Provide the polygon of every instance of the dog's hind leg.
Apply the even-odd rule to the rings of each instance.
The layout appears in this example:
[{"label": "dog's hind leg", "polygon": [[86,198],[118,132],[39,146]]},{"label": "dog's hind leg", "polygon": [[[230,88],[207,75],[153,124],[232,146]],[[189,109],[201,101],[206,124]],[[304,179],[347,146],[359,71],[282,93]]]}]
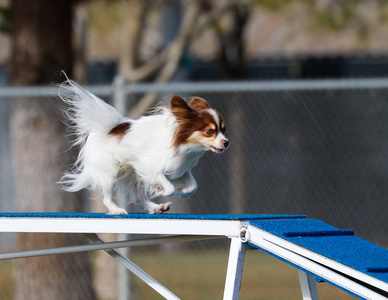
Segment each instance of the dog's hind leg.
[{"label": "dog's hind leg", "polygon": [[103,193],[103,201],[104,205],[108,208],[108,214],[114,215],[117,214],[127,214],[127,212],[125,209],[121,208],[120,208],[113,202],[112,195],[112,189],[107,189],[102,191]]},{"label": "dog's hind leg", "polygon": [[92,146],[85,148],[85,157],[87,158],[85,161],[85,168],[91,176],[93,180],[92,183],[92,187],[96,188],[101,191],[103,197],[103,201],[104,205],[108,208],[108,214],[127,214],[126,210],[118,207],[113,201],[113,188],[116,181],[116,178],[119,171],[119,167],[113,156],[109,153],[107,149],[103,149],[103,147],[99,141],[92,140],[92,138],[96,139],[96,135],[89,138],[89,142]]},{"label": "dog's hind leg", "polygon": [[104,174],[104,176],[100,178],[99,179],[99,186],[101,191],[103,195],[103,201],[104,205],[108,208],[108,214],[114,215],[117,214],[127,214],[127,211],[124,209],[119,207],[114,203],[113,198],[113,188],[115,180],[114,179],[115,170],[113,168],[111,169],[107,168],[104,170],[106,170],[105,174],[101,172],[98,173],[100,174]]}]

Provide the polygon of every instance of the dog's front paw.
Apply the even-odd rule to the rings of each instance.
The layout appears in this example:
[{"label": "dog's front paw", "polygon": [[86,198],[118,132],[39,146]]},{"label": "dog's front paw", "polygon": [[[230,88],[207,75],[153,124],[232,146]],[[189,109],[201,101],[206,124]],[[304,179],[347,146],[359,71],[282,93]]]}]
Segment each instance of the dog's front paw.
[{"label": "dog's front paw", "polygon": [[162,214],[162,213],[167,211],[170,210],[172,202],[163,203],[159,204],[154,203],[150,201],[146,204],[146,208],[148,212],[148,213],[153,214],[155,213]]},{"label": "dog's front paw", "polygon": [[127,211],[121,208],[116,207],[118,208],[113,209],[108,212],[109,215],[123,215],[128,214]]},{"label": "dog's front paw", "polygon": [[156,213],[161,214],[164,212],[169,211],[171,207],[172,202],[166,202],[168,203],[163,203],[156,206],[155,211]]}]

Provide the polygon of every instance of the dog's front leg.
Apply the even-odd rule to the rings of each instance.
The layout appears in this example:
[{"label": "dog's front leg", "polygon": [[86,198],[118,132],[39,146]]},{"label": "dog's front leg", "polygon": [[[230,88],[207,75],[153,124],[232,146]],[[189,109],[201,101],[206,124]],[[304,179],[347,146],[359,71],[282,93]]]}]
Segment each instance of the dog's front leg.
[{"label": "dog's front leg", "polygon": [[[157,177],[156,182],[153,186],[155,193],[153,196],[157,197],[159,196],[166,197],[171,196],[175,194],[175,188],[172,184],[166,177],[165,175],[161,174]],[[172,202],[157,204],[147,199],[144,200],[144,205],[147,211],[152,214],[154,213],[158,213],[160,214],[166,211],[170,210],[170,209]]]},{"label": "dog's front leg", "polygon": [[156,213],[161,214],[169,210],[170,210],[172,202],[157,204],[151,201],[152,200],[145,199],[144,202],[144,206],[148,213],[152,214]]},{"label": "dog's front leg", "polygon": [[198,188],[197,183],[190,170],[181,177],[177,179],[172,181],[172,184],[175,186],[176,192],[175,194],[180,197],[185,198],[194,193],[197,189]]}]

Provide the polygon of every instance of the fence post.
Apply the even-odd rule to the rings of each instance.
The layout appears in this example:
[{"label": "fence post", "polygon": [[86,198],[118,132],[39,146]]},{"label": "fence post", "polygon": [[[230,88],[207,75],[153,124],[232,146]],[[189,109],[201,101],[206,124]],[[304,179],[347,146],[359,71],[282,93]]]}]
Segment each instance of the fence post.
[{"label": "fence post", "polygon": [[124,77],[120,75],[116,75],[113,82],[113,105],[122,115],[126,115],[127,113],[127,106],[126,104],[127,96],[125,92],[125,87],[126,81]]},{"label": "fence post", "polygon": [[[117,109],[119,113],[125,116],[127,115],[127,96],[125,92],[125,87],[126,81],[124,77],[120,75],[116,75],[113,81],[113,106]],[[118,266],[118,300],[131,300],[131,283],[130,272],[123,266],[120,263]],[[119,198],[118,203],[119,207],[125,208],[127,205],[127,199],[123,198]],[[131,252],[130,248],[125,248],[121,251],[126,258],[130,258]],[[129,238],[129,235],[125,234],[118,234],[117,236],[118,240],[125,240]]]}]

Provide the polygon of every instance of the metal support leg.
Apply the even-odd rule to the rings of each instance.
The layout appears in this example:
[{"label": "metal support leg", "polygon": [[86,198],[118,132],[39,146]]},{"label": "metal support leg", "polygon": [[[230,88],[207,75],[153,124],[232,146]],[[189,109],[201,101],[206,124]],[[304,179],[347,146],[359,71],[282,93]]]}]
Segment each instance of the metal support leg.
[{"label": "metal support leg", "polygon": [[316,286],[314,276],[311,275],[299,269],[298,268],[298,273],[302,292],[303,300],[318,300],[318,295]]},{"label": "metal support leg", "polygon": [[228,266],[225,285],[224,294],[224,300],[235,300],[239,299],[243,269],[245,257],[246,247],[239,238],[231,238],[231,244],[229,256]]},{"label": "metal support leg", "polygon": [[[104,250],[121,264],[147,284],[166,299],[179,300],[179,298],[157,281],[145,272],[135,264],[117,250],[115,249],[106,249]],[[104,243],[106,242],[95,234],[85,234],[89,239],[96,243]]]}]

